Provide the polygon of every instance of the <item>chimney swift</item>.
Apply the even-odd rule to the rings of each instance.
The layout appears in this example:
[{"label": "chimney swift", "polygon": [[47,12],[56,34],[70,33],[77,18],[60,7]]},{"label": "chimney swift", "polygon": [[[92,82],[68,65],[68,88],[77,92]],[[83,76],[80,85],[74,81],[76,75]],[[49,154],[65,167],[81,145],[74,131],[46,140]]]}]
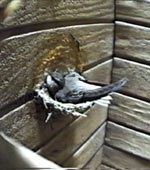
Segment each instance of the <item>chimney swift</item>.
[{"label": "chimney swift", "polygon": [[78,73],[76,72],[72,72],[65,76],[59,73],[55,73],[49,74],[46,78],[45,82],[51,96],[56,100],[63,103],[71,103],[75,104],[84,103],[84,102],[97,100],[108,95],[112,92],[120,90],[128,81],[127,77],[120,80],[117,82],[101,87],[101,86],[97,84],[91,83],[85,80],[85,78]]}]

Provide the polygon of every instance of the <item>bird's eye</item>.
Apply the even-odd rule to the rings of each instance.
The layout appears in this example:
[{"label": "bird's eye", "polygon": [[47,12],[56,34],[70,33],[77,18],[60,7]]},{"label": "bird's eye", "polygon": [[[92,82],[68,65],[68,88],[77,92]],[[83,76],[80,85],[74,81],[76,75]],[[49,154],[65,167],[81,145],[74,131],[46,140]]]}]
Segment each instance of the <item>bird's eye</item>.
[{"label": "bird's eye", "polygon": [[33,96],[36,97],[38,97],[38,92],[34,90],[33,92]]}]

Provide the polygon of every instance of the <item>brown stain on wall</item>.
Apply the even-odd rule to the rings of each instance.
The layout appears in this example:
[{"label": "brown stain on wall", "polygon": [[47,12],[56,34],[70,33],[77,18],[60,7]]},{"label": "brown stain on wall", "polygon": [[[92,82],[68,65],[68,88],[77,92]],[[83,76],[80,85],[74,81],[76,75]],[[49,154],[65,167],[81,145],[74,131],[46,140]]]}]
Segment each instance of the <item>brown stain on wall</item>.
[{"label": "brown stain on wall", "polygon": [[34,86],[39,83],[43,81],[43,76],[49,72],[58,71],[64,74],[66,74],[69,70],[70,69],[74,69],[80,72],[82,72],[82,61],[80,56],[79,45],[72,35],[73,34],[69,34],[61,33],[55,35],[53,45],[49,44],[49,41],[45,41],[45,46],[44,50],[39,53],[40,57],[39,56],[38,60],[35,65],[34,71],[34,80],[33,84]]}]

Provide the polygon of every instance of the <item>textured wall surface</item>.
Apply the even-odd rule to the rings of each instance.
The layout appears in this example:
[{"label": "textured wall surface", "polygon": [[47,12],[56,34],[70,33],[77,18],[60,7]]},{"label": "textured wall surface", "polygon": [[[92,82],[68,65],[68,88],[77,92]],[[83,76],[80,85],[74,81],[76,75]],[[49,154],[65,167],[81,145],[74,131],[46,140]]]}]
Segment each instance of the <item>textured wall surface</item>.
[{"label": "textured wall surface", "polygon": [[[43,81],[45,71],[53,72],[56,68],[64,71],[68,68],[76,67],[78,71],[82,72],[87,79],[98,82],[102,84],[110,84],[111,78],[114,34],[114,0],[108,0],[104,1],[100,0],[66,0],[22,0],[20,7],[10,16],[0,21],[0,56],[1,60],[0,65],[0,129],[6,134],[16,139],[24,145],[51,160],[65,167],[89,167],[93,168],[100,165],[102,158],[102,150],[104,141],[108,108],[98,105],[96,105],[87,112],[87,118],[80,118],[68,116],[61,116],[49,123],[45,123],[46,114],[44,109],[31,100],[30,94],[35,86],[37,82]],[[1,0],[0,5],[4,7],[8,4],[9,0]]]},{"label": "textured wall surface", "polygon": [[[111,22],[113,20],[114,16],[114,1],[112,0],[104,0],[106,1],[100,0],[87,0],[89,1],[83,0],[74,0],[76,1],[68,0],[21,0],[22,3],[20,7],[13,15],[9,17],[1,23],[1,28],[6,28],[14,26],[21,26],[27,24],[37,24],[45,22],[55,22],[62,21],[67,23],[68,21],[73,22],[73,21],[86,22],[90,20],[105,21]],[[5,1],[9,1],[7,0],[2,0]],[[7,2],[3,2],[3,4],[5,3]]]},{"label": "textured wall surface", "polygon": [[150,137],[150,129],[149,125],[150,121],[150,97],[149,93],[150,89],[150,56],[149,52],[150,46],[150,31],[149,27],[150,21],[150,1],[144,0],[117,0],[116,3],[115,42],[114,57],[113,64],[112,77],[112,81],[118,80],[122,77],[127,77],[129,80],[128,84],[121,90],[122,94],[116,93],[112,94],[114,99],[109,109],[108,116],[109,121],[106,130],[106,134],[105,145],[103,149],[103,153],[104,153],[102,162],[107,165],[116,169],[132,168],[139,169],[150,169],[150,143],[149,145]]},{"label": "textured wall surface", "polygon": [[[80,167],[100,170],[104,169],[111,170],[129,168],[137,168],[146,169],[150,168],[150,126],[150,58],[149,54],[150,44],[150,2],[147,0],[140,1],[134,0],[74,0],[22,0],[21,6],[10,16],[0,22],[0,92],[1,96],[0,101],[0,130],[9,136],[13,137],[26,146],[47,158],[65,167]],[[79,118],[68,116],[62,116],[53,120],[52,127],[50,122],[46,124],[44,121],[46,117],[45,111],[30,98],[30,94],[36,83],[42,81],[44,71],[52,71],[58,68],[64,72],[66,68],[75,66],[88,80],[97,81],[101,84],[106,84],[117,81],[123,77],[127,77],[129,81],[122,90],[117,93],[112,94],[113,100],[109,108],[98,105],[96,105],[87,112],[87,118]],[[9,0],[1,0],[0,6],[6,6]]]}]

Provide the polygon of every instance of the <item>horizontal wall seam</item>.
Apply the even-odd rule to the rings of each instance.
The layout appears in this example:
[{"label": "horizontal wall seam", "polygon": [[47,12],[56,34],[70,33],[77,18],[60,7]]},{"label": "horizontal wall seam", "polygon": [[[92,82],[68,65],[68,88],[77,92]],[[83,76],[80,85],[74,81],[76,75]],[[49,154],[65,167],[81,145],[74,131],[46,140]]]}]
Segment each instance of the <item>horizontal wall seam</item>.
[{"label": "horizontal wall seam", "polygon": [[96,24],[104,24],[113,23],[113,20],[76,20],[74,21],[63,21],[47,22],[39,23],[35,24],[31,24],[19,26],[13,27],[8,28],[0,29],[0,41],[7,38],[17,35],[26,34],[24,33],[29,33],[37,31],[42,31],[42,30],[58,28],[62,27],[73,26],[81,25]]}]

